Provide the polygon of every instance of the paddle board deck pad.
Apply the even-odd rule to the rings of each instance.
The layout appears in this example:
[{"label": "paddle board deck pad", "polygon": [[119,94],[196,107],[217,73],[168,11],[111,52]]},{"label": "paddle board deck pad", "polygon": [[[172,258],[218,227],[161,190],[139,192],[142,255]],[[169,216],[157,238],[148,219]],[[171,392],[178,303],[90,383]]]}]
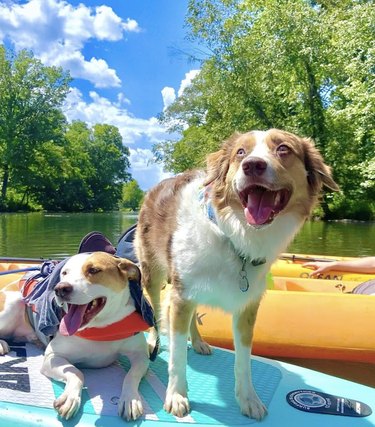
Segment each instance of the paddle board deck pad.
[{"label": "paddle board deck pad", "polygon": [[[374,411],[366,417],[358,418],[304,412],[288,404],[288,394],[297,390],[330,394],[361,402],[373,408],[375,404],[375,389],[293,365],[254,356],[252,364],[253,381],[258,394],[268,409],[268,416],[260,423],[241,415],[234,396],[234,355],[232,351],[215,348],[211,356],[198,355],[189,347],[187,373],[191,411],[187,416],[179,419],[164,411],[163,404],[167,383],[167,363],[168,359],[167,342],[163,337],[160,353],[141,382],[140,389],[144,410],[143,418],[133,422],[127,422],[117,416],[117,405],[124,375],[129,367],[126,357],[106,368],[96,369],[84,369],[85,379],[85,388],[82,395],[82,405],[79,412],[73,419],[66,421],[59,418],[53,408],[53,400],[62,393],[64,384],[47,379],[39,372],[43,358],[43,350],[31,343],[12,343],[10,354],[0,357],[0,427],[23,427],[27,426],[60,427],[80,426],[113,427],[135,426],[150,427],[167,426],[176,422],[179,426],[239,426],[258,425],[264,427],[273,427],[283,425],[290,427],[298,426],[309,427],[334,426],[347,427],[364,427],[375,426],[375,416]],[[307,398],[304,394],[304,404]]]}]

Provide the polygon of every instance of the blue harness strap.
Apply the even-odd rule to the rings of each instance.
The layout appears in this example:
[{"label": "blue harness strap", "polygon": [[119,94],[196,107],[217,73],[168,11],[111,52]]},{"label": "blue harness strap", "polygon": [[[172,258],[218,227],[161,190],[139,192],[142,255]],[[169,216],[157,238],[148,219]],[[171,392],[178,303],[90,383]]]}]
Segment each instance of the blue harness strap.
[{"label": "blue harness strap", "polygon": [[211,188],[210,186],[206,186],[202,188],[201,188],[198,195],[198,200],[203,210],[210,221],[217,225],[217,220],[215,214],[214,208],[213,208],[210,196],[210,192]]}]

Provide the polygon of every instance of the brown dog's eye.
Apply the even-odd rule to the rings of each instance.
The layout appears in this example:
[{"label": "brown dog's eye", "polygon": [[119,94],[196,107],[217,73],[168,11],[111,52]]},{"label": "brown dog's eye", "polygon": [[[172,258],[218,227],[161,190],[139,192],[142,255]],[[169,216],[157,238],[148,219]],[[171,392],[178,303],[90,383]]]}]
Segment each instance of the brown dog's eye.
[{"label": "brown dog's eye", "polygon": [[246,153],[244,149],[243,148],[239,148],[241,149],[238,149],[237,154],[238,157],[244,157]]},{"label": "brown dog's eye", "polygon": [[88,273],[90,274],[94,274],[92,275],[99,273],[101,270],[97,268],[93,267],[91,267],[88,269]]},{"label": "brown dog's eye", "polygon": [[284,157],[288,155],[291,151],[291,150],[288,146],[284,144],[280,144],[277,148],[276,150],[276,154],[280,157]]}]

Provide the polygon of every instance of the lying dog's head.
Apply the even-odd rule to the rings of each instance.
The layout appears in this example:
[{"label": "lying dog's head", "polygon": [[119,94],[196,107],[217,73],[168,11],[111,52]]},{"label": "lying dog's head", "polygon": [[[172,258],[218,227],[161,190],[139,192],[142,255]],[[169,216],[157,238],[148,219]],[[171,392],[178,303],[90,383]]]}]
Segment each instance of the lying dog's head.
[{"label": "lying dog's head", "polygon": [[59,331],[64,335],[72,335],[78,330],[88,326],[103,327],[117,320],[119,316],[123,315],[125,307],[129,301],[130,293],[128,285],[129,280],[140,281],[140,273],[138,267],[127,259],[119,258],[104,252],[95,252],[91,254],[83,253],[72,256],[63,267],[60,274],[60,281],[55,288],[55,298],[58,305],[62,306],[67,313],[62,320]]},{"label": "lying dog's head", "polygon": [[235,210],[243,210],[247,223],[258,228],[271,223],[277,216],[293,211],[305,217],[309,215],[319,195],[323,184],[333,190],[337,191],[338,187],[331,177],[330,169],[324,162],[311,140],[299,137],[290,133],[275,129],[265,131],[255,131],[243,134],[236,134],[223,144],[222,149],[208,157],[208,173],[206,184],[212,184],[213,201],[219,211],[224,211],[230,207]]}]

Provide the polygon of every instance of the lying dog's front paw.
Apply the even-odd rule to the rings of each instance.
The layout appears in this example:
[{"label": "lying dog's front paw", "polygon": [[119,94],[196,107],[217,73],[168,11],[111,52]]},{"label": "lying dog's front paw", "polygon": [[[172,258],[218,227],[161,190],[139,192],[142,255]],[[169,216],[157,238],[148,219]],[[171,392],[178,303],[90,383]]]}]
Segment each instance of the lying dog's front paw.
[{"label": "lying dog's front paw", "polygon": [[74,395],[64,392],[61,396],[54,401],[54,407],[55,409],[61,417],[67,420],[71,418],[77,413],[79,409],[81,404],[81,400],[80,395]]},{"label": "lying dog's front paw", "polygon": [[0,340],[0,355],[4,355],[8,353],[9,353],[10,350],[9,346],[6,341],[5,341],[1,339]]},{"label": "lying dog's front paw", "polygon": [[187,414],[190,410],[189,401],[187,397],[180,394],[176,392],[172,393],[167,393],[166,400],[165,399],[164,409],[168,412],[178,417],[182,417]]},{"label": "lying dog's front paw", "polygon": [[267,414],[267,410],[265,406],[256,394],[257,393],[252,393],[248,396],[237,396],[237,400],[242,414],[251,418],[255,419],[259,421],[263,419]]},{"label": "lying dog's front paw", "polygon": [[131,397],[127,396],[121,397],[118,404],[118,412],[119,416],[129,421],[138,419],[143,413],[143,407],[139,395]]}]

